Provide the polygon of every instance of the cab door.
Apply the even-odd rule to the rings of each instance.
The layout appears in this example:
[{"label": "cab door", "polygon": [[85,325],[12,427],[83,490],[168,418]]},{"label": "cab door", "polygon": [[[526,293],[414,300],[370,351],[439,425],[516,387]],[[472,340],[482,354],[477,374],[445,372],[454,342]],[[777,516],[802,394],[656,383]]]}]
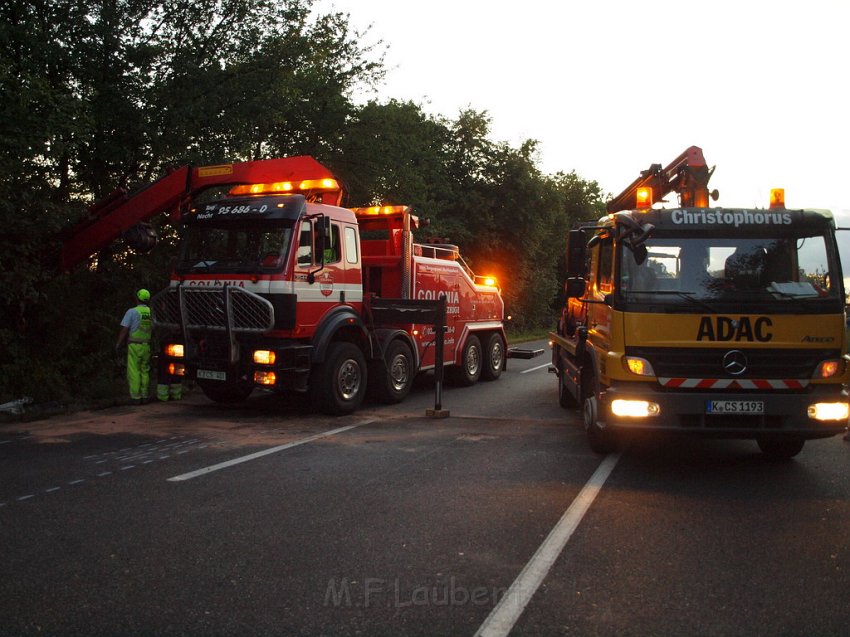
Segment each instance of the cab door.
[{"label": "cab door", "polygon": [[609,236],[600,241],[593,255],[591,266],[588,294],[590,302],[586,304],[587,314],[588,341],[596,351],[596,356],[600,366],[600,374],[604,379],[607,375],[604,365],[607,358],[607,353],[611,350],[612,309],[605,301],[606,296],[614,293],[614,284],[615,246],[613,237]]},{"label": "cab door", "polygon": [[302,221],[295,261],[295,288],[297,296],[297,329],[304,336],[310,336],[326,314],[340,303],[340,299],[344,298],[345,268],[342,255],[340,224],[322,216]]}]

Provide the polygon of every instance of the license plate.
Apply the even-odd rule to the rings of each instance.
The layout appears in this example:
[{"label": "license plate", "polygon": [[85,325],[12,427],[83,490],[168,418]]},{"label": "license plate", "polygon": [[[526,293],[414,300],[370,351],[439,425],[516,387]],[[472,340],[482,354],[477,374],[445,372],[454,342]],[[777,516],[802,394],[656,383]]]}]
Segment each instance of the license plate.
[{"label": "license plate", "polygon": [[706,401],[706,414],[738,414],[743,415],[764,414],[764,401],[725,400]]},{"label": "license plate", "polygon": [[205,379],[221,381],[226,381],[226,372],[221,371],[198,369],[196,374],[197,378],[201,379]]}]

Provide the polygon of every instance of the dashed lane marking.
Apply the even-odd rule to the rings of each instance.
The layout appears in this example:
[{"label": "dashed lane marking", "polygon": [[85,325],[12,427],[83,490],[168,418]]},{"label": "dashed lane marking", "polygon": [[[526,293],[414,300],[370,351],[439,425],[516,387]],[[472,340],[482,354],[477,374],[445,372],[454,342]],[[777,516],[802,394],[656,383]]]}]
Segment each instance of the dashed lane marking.
[{"label": "dashed lane marking", "polygon": [[371,419],[359,423],[338,428],[281,445],[243,456],[183,474],[169,478],[167,480],[175,482],[188,480],[239,464],[253,460],[320,439],[332,436],[376,421]]},{"label": "dashed lane marking", "polygon": [[542,369],[548,367],[552,364],[550,363],[545,363],[547,364],[540,365],[529,369],[523,370],[518,373],[522,374],[528,373]]}]

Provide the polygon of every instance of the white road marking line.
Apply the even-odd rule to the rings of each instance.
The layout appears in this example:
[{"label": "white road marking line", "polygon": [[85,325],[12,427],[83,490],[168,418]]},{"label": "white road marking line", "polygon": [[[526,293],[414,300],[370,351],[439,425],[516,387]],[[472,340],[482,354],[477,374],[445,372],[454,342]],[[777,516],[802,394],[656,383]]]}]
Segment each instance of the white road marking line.
[{"label": "white road marking line", "polygon": [[69,481],[68,484],[69,485],[76,485],[85,482],[85,479],[76,479],[78,480]]},{"label": "white road marking line", "polygon": [[121,467],[120,470],[123,471],[129,470],[133,468],[135,468],[136,465],[126,465],[128,466]]},{"label": "white road marking line", "polygon": [[108,471],[104,472],[97,474],[97,477],[104,477],[112,474],[112,472],[111,471]]},{"label": "white road marking line", "polygon": [[242,463],[249,461],[330,436],[374,422],[374,418],[359,423],[331,430],[305,438],[250,454],[227,461],[206,467],[201,469],[169,478],[168,481],[185,481]]},{"label": "white road marking line", "polygon": [[508,635],[571,537],[619,460],[621,454],[610,454],[604,459],[573,502],[526,565],[505,594],[476,632],[476,637],[503,637]]},{"label": "white road marking line", "polygon": [[520,371],[520,374],[530,373],[531,372],[551,366],[551,363],[546,363],[542,365],[541,365],[528,369]]},{"label": "white road marking line", "polygon": [[17,501],[24,501],[28,499],[32,498],[35,496],[32,494],[27,495],[21,496],[16,498]]},{"label": "white road marking line", "polygon": [[45,490],[45,493],[49,493],[57,491],[61,489],[61,487],[57,487],[59,486],[55,487],[52,487]]},{"label": "white road marking line", "polygon": [[2,440],[4,441],[0,441],[0,445],[3,444],[11,443],[13,441],[11,440]]}]

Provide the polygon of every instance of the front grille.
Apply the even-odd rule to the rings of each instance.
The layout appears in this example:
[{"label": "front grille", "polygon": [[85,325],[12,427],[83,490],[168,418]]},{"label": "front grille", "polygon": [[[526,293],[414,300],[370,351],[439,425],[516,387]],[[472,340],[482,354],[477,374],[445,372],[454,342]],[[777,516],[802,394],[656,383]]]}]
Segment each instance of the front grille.
[{"label": "front grille", "polygon": [[224,331],[228,329],[237,333],[262,333],[271,330],[274,324],[274,312],[272,303],[258,295],[240,288],[225,286],[207,289],[178,287],[165,290],[154,297],[151,304],[153,322],[155,326],[173,329]]},{"label": "front grille", "polygon": [[686,429],[715,429],[719,430],[728,429],[781,429],[784,417],[776,415],[762,415],[752,416],[730,415],[695,414],[679,415],[679,425]]},{"label": "front grille", "polygon": [[[710,349],[698,348],[681,349],[677,348],[627,348],[626,355],[644,358],[650,362],[657,376],[677,378],[730,378],[753,379],[807,379],[811,378],[816,366],[825,359],[841,359],[839,350],[782,349],[748,349],[731,346],[727,348]],[[723,367],[723,359],[727,352],[736,348],[745,354],[747,361],[746,371],[742,375],[734,376],[726,372]]]}]

